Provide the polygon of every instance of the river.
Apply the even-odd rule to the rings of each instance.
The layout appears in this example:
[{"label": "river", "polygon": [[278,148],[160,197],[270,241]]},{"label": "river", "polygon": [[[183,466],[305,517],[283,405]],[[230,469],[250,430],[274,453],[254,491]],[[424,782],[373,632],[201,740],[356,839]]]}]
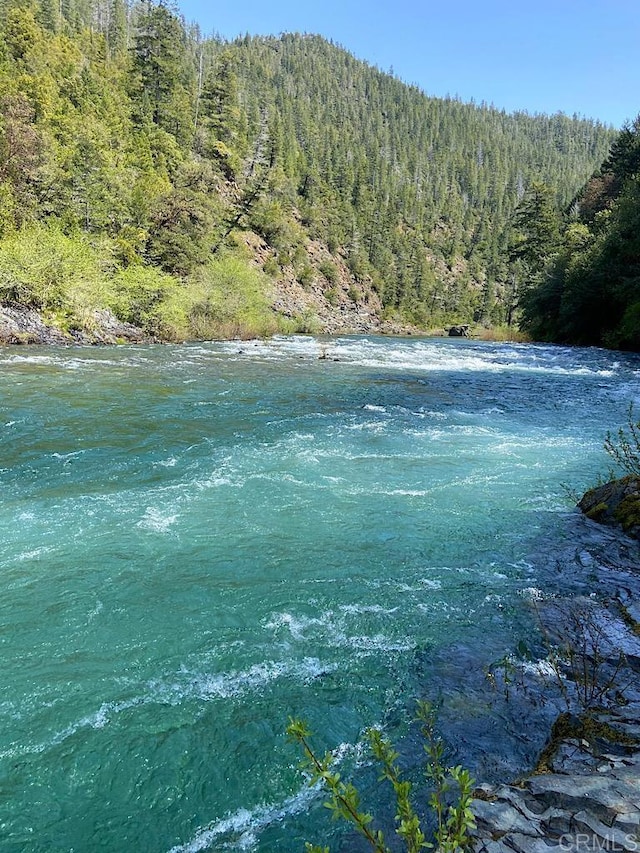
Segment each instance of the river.
[{"label": "river", "polygon": [[[2,679],[0,702],[0,850],[122,853],[211,850],[302,851],[306,840],[347,845],[343,828],[330,822],[321,796],[308,791],[297,767],[298,753],[283,735],[289,716],[305,718],[315,732],[319,750],[334,749],[347,770],[365,767],[363,729],[380,724],[394,741],[405,737],[416,698],[428,696],[442,701],[444,731],[457,720],[495,757],[483,766],[494,775],[524,767],[535,745],[519,744],[472,708],[486,665],[529,643],[535,631],[529,601],[537,591],[559,586],[558,557],[594,526],[575,511],[567,487],[580,492],[608,470],[604,434],[625,424],[629,402],[640,402],[640,357],[601,350],[435,339],[290,337],[259,342],[101,348],[7,348],[0,350],[0,536]],[[473,748],[458,744],[458,754],[478,767]]]}]

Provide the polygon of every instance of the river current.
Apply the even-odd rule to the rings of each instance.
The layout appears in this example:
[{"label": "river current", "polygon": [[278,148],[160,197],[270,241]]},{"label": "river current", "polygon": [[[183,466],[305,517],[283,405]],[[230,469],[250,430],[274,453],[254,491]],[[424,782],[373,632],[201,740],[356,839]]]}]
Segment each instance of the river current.
[{"label": "river current", "polygon": [[[305,839],[353,850],[345,829],[329,820],[322,795],[307,789],[284,731],[290,715],[308,720],[320,751],[333,749],[347,772],[360,773],[373,799],[383,796],[368,778],[362,731],[378,724],[396,741],[404,739],[417,698],[438,698],[444,725],[458,723],[486,746],[488,773],[516,772],[531,758],[521,731],[511,740],[489,716],[473,712],[484,667],[528,643],[533,633],[530,596],[562,584],[557,561],[596,528],[575,511],[566,486],[580,492],[608,470],[605,433],[625,424],[629,402],[640,403],[640,358],[608,351],[450,340],[291,337],[262,342],[107,348],[6,348],[0,351],[0,536],[2,680],[0,699],[0,851],[153,852],[212,850],[302,851]],[[476,761],[472,746],[461,747],[460,760]]]}]

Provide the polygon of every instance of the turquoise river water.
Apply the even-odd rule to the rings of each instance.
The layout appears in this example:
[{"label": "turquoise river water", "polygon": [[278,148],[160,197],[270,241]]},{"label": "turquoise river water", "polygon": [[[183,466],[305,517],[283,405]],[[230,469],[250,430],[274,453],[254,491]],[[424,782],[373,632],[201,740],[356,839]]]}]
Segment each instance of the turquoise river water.
[{"label": "turquoise river water", "polygon": [[498,729],[486,735],[468,698],[484,664],[510,653],[532,634],[529,593],[559,584],[554,559],[588,524],[574,510],[563,483],[580,491],[608,469],[602,445],[606,431],[624,424],[629,401],[640,401],[640,358],[605,351],[447,340],[294,337],[262,342],[91,349],[6,348],[0,351],[0,534],[2,686],[0,696],[0,851],[160,853],[207,850],[303,851],[305,839],[356,850],[345,828],[330,822],[321,795],[306,788],[295,749],[283,735],[290,715],[308,719],[320,749],[333,749],[347,772],[360,773],[373,798],[383,797],[368,779],[361,738],[367,725],[382,725],[394,740],[404,737],[416,698],[439,695],[452,724],[462,719],[495,756],[494,771],[516,767],[529,756]]}]

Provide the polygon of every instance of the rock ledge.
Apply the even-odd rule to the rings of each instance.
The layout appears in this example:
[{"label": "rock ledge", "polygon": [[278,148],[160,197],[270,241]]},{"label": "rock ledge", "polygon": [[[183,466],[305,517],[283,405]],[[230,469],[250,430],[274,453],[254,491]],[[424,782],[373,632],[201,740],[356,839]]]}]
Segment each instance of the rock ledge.
[{"label": "rock ledge", "polygon": [[555,741],[551,763],[554,771],[532,775],[519,784],[494,786],[482,785],[476,790],[473,808],[477,823],[473,848],[478,853],[548,853],[554,851],[585,853],[592,851],[629,851],[635,853],[640,849],[640,739],[640,703],[634,703],[619,712],[600,717],[609,737],[565,737]]},{"label": "rock ledge", "polygon": [[40,313],[34,310],[20,307],[0,306],[0,345],[33,344],[66,345],[74,344],[91,345],[125,343],[145,343],[154,341],[137,326],[119,321],[112,312],[106,309],[94,311],[82,330],[71,329],[65,332],[52,323],[46,322]]},{"label": "rock ledge", "polygon": [[626,534],[636,539],[640,539],[640,477],[630,475],[625,477],[602,484],[586,492],[577,505],[587,517],[599,523],[615,526],[623,529]]}]

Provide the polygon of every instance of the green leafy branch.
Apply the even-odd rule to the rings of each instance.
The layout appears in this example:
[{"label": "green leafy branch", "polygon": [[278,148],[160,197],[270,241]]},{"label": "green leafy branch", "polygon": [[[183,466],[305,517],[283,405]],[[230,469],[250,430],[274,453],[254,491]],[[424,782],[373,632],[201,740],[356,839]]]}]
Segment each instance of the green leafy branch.
[{"label": "green leafy branch", "polygon": [[[435,836],[437,850],[443,853],[454,853],[469,846],[470,832],[475,826],[475,819],[471,807],[473,780],[468,771],[460,766],[446,767],[444,763],[444,744],[436,732],[435,723],[435,711],[427,702],[419,702],[417,715],[422,724],[422,733],[425,740],[424,748],[428,759],[426,769],[427,777],[432,780],[434,787],[429,803],[437,818],[437,826]],[[447,806],[447,795],[455,785],[458,790],[457,800]]]},{"label": "green leafy branch", "polygon": [[[350,783],[343,782],[339,773],[331,770],[334,759],[331,753],[326,753],[324,758],[319,758],[308,743],[312,733],[304,721],[291,719],[286,731],[290,739],[300,744],[305,756],[304,768],[310,772],[310,784],[313,785],[320,781],[325,785],[332,798],[325,804],[332,812],[335,819],[341,817],[352,824],[367,840],[377,853],[390,853],[384,842],[383,832],[368,828],[373,819],[370,814],[360,811],[360,796],[356,788]],[[328,849],[307,844],[308,853],[328,853]]]},{"label": "green leafy branch", "polygon": [[[394,793],[396,806],[396,834],[403,840],[406,853],[417,853],[426,848],[435,848],[440,853],[456,853],[469,847],[470,831],[476,826],[471,807],[473,779],[461,766],[447,767],[444,762],[444,745],[435,730],[435,714],[429,703],[421,702],[418,706],[418,718],[422,724],[422,732],[425,739],[425,752],[428,758],[426,774],[435,788],[428,802],[436,817],[435,843],[427,841],[420,819],[411,802],[412,783],[402,779],[397,761],[400,756],[378,729],[368,729],[367,736],[373,755],[381,766],[380,779],[390,783]],[[325,805],[332,811],[334,818],[347,820],[365,838],[376,853],[390,853],[382,831],[372,828],[373,816],[360,808],[360,794],[353,784],[343,781],[339,773],[333,770],[334,758],[330,752],[322,758],[317,756],[310,744],[311,732],[304,721],[292,719],[287,728],[288,737],[301,746],[304,754],[304,768],[309,772],[311,785],[322,783],[331,797]],[[307,853],[329,853],[329,848],[306,844]],[[456,789],[458,795],[450,802]]]},{"label": "green leafy branch", "polygon": [[608,431],[604,445],[606,452],[613,458],[615,462],[629,474],[635,476],[640,476],[640,420],[634,421],[633,402],[629,405],[627,429],[621,427],[615,435]]}]

